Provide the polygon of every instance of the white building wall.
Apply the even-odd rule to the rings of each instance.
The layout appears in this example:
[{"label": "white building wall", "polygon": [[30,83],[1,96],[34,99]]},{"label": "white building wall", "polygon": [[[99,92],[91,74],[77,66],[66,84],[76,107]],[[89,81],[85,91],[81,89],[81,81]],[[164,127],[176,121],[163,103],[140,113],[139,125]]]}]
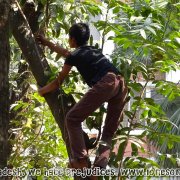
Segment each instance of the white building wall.
[{"label": "white building wall", "polygon": [[170,72],[166,74],[166,80],[169,81],[176,83],[180,82],[180,70],[176,70],[178,71],[170,71]]}]

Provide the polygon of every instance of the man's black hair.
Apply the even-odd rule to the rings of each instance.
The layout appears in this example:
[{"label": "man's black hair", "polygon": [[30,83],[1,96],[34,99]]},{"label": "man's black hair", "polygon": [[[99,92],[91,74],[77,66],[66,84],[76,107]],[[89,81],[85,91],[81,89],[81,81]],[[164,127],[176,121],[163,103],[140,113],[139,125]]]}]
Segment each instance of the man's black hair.
[{"label": "man's black hair", "polygon": [[90,30],[88,25],[84,23],[77,23],[73,25],[72,26],[69,30],[69,34],[70,38],[74,38],[75,39],[78,46],[86,45],[89,39],[90,35]]}]

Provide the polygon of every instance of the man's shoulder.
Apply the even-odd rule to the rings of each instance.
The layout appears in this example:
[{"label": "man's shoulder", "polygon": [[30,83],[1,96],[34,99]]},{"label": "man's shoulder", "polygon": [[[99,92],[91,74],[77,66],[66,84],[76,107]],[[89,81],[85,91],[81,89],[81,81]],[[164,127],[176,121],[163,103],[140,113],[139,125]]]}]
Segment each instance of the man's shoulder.
[{"label": "man's shoulder", "polygon": [[81,49],[79,48],[78,48],[73,51],[71,53],[72,56],[76,56],[80,53]]},{"label": "man's shoulder", "polygon": [[71,53],[72,56],[78,56],[82,54],[86,51],[92,50],[94,48],[91,46],[86,46],[88,45],[84,46],[81,46],[76,49],[73,51]]},{"label": "man's shoulder", "polygon": [[86,45],[85,46],[81,46],[76,49],[75,50],[71,52],[71,56],[76,58],[84,56],[91,56],[91,54],[97,54],[95,55],[100,54],[98,55],[102,54],[101,50],[96,48],[97,47]]}]

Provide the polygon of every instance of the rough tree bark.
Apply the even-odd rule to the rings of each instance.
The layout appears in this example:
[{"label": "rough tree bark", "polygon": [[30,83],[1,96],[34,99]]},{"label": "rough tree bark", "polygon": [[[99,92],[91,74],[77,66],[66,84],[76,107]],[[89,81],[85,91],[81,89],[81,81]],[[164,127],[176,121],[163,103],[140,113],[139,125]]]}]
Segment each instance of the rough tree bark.
[{"label": "rough tree bark", "polygon": [[[12,2],[13,7],[11,15],[11,24],[13,36],[14,36],[18,44],[21,49],[23,54],[29,65],[33,75],[36,80],[38,85],[40,86],[44,86],[48,80],[46,74],[45,76],[45,71],[51,71],[47,63],[42,62],[46,61],[43,54],[40,54],[39,48],[38,48],[31,30],[25,17],[22,11],[18,5],[16,1]],[[67,150],[70,157],[70,152],[68,139],[66,133],[64,123],[64,117],[74,103],[74,99],[70,96],[66,96],[64,93],[57,90],[57,91],[52,93],[48,93],[45,97],[46,100],[58,125],[59,126],[62,133],[62,136],[66,144]],[[61,102],[62,99],[64,103],[64,106],[62,106]]]},{"label": "rough tree bark", "polygon": [[9,2],[8,0],[0,0],[0,169],[4,169],[7,165],[7,161],[9,154],[9,150],[8,152],[9,146],[8,139],[9,119],[9,104],[10,106],[9,99],[9,82],[8,78],[9,70],[10,57],[9,36],[9,13],[10,9]]}]

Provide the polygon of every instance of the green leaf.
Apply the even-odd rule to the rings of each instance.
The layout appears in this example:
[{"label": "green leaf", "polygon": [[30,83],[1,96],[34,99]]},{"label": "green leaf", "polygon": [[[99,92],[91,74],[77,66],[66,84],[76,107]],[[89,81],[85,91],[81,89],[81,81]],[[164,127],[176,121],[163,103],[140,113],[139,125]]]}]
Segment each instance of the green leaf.
[{"label": "green leaf", "polygon": [[42,111],[40,107],[36,107],[35,109],[34,107],[34,111],[39,113],[40,112]]},{"label": "green leaf", "polygon": [[174,143],[170,141],[168,141],[168,148],[171,149],[174,147]]},{"label": "green leaf", "polygon": [[157,48],[164,52],[166,52],[165,49],[159,46],[156,46]]},{"label": "green leaf", "polygon": [[175,39],[178,43],[179,45],[180,43],[180,38],[175,38]]},{"label": "green leaf", "polygon": [[120,135],[115,138],[112,139],[114,140],[116,140],[125,139],[126,141],[127,137],[126,135]]},{"label": "green leaf", "polygon": [[175,167],[177,163],[176,158],[171,157],[170,159],[171,161],[174,165]]},{"label": "green leaf", "polygon": [[131,119],[133,114],[132,112],[128,111],[124,111],[124,112],[127,117]]},{"label": "green leaf", "polygon": [[118,148],[118,152],[115,162],[118,162],[120,159],[121,161],[124,154],[124,150],[126,145],[126,141],[125,141],[123,142],[122,142]]},{"label": "green leaf", "polygon": [[141,114],[141,119],[145,119],[149,116],[148,115],[149,110],[144,110]]},{"label": "green leaf", "polygon": [[161,24],[155,23],[151,23],[150,26],[152,26],[158,29],[161,29],[161,27],[162,29]]},{"label": "green leaf", "polygon": [[121,7],[117,6],[113,9],[113,13],[116,14],[120,12],[120,8]]},{"label": "green leaf", "polygon": [[136,83],[131,83],[130,85],[133,89],[134,90],[138,92],[141,90],[142,90],[143,86],[139,83],[134,82]]},{"label": "green leaf", "polygon": [[155,161],[145,158],[141,157],[137,157],[137,159],[138,159],[142,162],[148,163],[151,164],[151,165],[156,167],[159,168],[159,166]]},{"label": "green leaf", "polygon": [[144,29],[140,29],[140,33],[143,38],[146,39],[147,38],[146,35],[146,31],[145,33]]},{"label": "green leaf", "polygon": [[138,154],[138,150],[137,146],[133,143],[131,143],[132,154],[130,155],[135,156],[139,155]]},{"label": "green leaf", "polygon": [[36,85],[34,84],[30,84],[30,86],[33,90],[37,91],[38,89]]},{"label": "green leaf", "polygon": [[146,26],[146,30],[147,29],[155,35],[156,35],[156,33],[154,29],[149,26]]},{"label": "green leaf", "polygon": [[135,17],[137,16],[131,16],[130,21],[130,22],[137,21],[135,22],[140,22],[145,18],[141,16]]}]

